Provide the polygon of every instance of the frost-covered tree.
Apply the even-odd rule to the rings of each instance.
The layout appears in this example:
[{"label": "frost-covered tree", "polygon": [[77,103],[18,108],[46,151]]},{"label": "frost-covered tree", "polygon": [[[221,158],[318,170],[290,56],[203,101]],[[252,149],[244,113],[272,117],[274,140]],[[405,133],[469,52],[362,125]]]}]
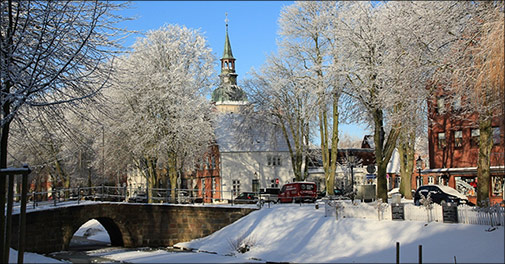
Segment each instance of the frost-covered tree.
[{"label": "frost-covered tree", "polygon": [[[71,102],[75,103],[81,99],[93,96],[105,83],[109,70],[105,63],[110,60],[111,55],[118,48],[116,23],[123,18],[112,13],[125,3],[96,1],[10,1],[0,1],[0,96],[1,110],[0,125],[1,129],[0,148],[0,169],[7,166],[7,154],[10,126],[13,121],[21,119],[20,112],[25,107],[42,107]],[[0,180],[0,211],[4,210],[5,178]],[[0,220],[0,226],[3,226],[3,216]],[[0,237],[3,237],[3,229],[0,229]],[[6,256],[1,252],[0,260]]]},{"label": "frost-covered tree", "polygon": [[306,180],[307,172],[307,155],[309,146],[310,134],[310,125],[316,113],[313,106],[316,102],[315,95],[308,89],[303,78],[302,79],[304,69],[288,57],[280,55],[271,55],[262,67],[259,72],[252,71],[253,78],[246,81],[245,85],[249,91],[249,97],[251,101],[255,106],[254,111],[256,116],[260,113],[264,115],[263,121],[270,120],[269,125],[276,125],[280,126],[290,154],[292,167],[297,181]]},{"label": "frost-covered tree", "polygon": [[336,25],[334,21],[337,8],[336,2],[326,2],[298,2],[283,9],[279,18],[280,36],[279,47],[282,51],[283,56],[287,56],[295,62],[304,67],[299,78],[303,79],[306,89],[316,95],[317,101],[315,105],[319,127],[323,165],[325,176],[327,194],[333,195],[334,184],[337,159],[339,113],[339,102],[343,87],[340,81],[339,58],[332,53],[336,46]]},{"label": "frost-covered tree", "polygon": [[[492,122],[501,116],[502,121],[505,115],[505,105],[504,78],[505,73],[504,60],[504,7],[502,1],[479,2],[461,5],[462,11],[452,16],[468,17],[468,21],[462,29],[458,39],[451,47],[451,53],[458,56],[447,56],[447,67],[440,72],[447,74],[445,80],[443,75],[438,77],[441,83],[448,84],[446,89],[451,96],[449,102],[459,101],[461,118],[470,117],[477,114],[480,134],[477,168],[478,185],[477,190],[477,201],[479,205],[489,198],[491,155],[491,151],[493,147],[493,137]],[[501,127],[505,127],[505,123],[502,122]]]},{"label": "frost-covered tree", "polygon": [[377,167],[377,197],[387,202],[386,168],[395,147],[399,134],[399,128],[397,123],[387,123],[388,120],[392,120],[391,115],[395,106],[388,105],[391,101],[391,94],[394,93],[391,88],[389,76],[385,76],[380,73],[383,66],[387,49],[386,42],[387,36],[385,16],[380,15],[384,7],[380,5],[374,7],[370,2],[346,2],[339,8],[339,15],[341,48],[337,50],[347,70],[346,93],[355,100],[354,110],[355,120],[369,123],[374,129],[375,158]]},{"label": "frost-covered tree", "polygon": [[[387,201],[386,168],[400,137],[400,150],[407,158],[403,160],[404,184],[410,183],[408,176],[412,171],[416,134],[424,131],[418,127],[426,127],[426,110],[424,101],[429,97],[428,82],[434,73],[442,64],[449,44],[455,40],[463,18],[451,15],[459,12],[460,8],[456,2],[375,2],[345,2],[339,10],[340,35],[342,40],[342,47],[338,50],[347,70],[347,92],[356,102],[352,110],[356,120],[368,122],[374,129],[374,137],[377,171],[377,197]],[[407,186],[403,186],[404,193],[408,193]]]},{"label": "frost-covered tree", "polygon": [[[150,190],[161,182],[163,186],[172,188],[171,194],[174,199],[177,179],[185,169],[193,169],[194,161],[205,151],[213,136],[213,116],[210,105],[203,95],[212,86],[213,66],[214,59],[204,37],[198,31],[175,25],[166,25],[157,30],[149,31],[145,38],[138,40],[133,46],[133,52],[119,60],[117,67],[118,71],[117,82],[111,92],[116,113],[112,123],[107,126],[110,137],[117,136],[112,142],[127,141],[121,147],[125,146],[127,151],[131,152],[131,161],[145,173]],[[166,169],[167,174],[158,174],[160,168]]]},{"label": "frost-covered tree", "polygon": [[[24,162],[29,164],[36,183],[41,183],[47,180],[51,181],[54,188],[67,188],[75,186],[85,186],[91,177],[97,175],[92,163],[97,156],[92,146],[94,141],[100,138],[95,138],[93,126],[97,122],[90,113],[87,106],[77,112],[74,105],[74,111],[69,111],[68,107],[58,106],[49,111],[29,111],[23,113],[24,122],[15,122],[12,127],[11,143],[9,147],[10,166],[21,166]],[[36,190],[40,190],[40,186],[36,186]]]}]

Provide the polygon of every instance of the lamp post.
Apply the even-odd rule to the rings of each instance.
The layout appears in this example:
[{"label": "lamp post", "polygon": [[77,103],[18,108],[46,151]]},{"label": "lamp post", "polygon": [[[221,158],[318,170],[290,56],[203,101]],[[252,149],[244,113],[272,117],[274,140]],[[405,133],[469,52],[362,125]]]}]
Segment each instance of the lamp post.
[{"label": "lamp post", "polygon": [[419,183],[420,187],[423,183],[423,180],[421,175],[422,165],[423,160],[422,160],[420,156],[419,156],[417,160],[416,161],[416,167],[418,170],[418,175],[420,176],[418,176],[420,180],[420,185]]},{"label": "lamp post", "polygon": [[355,156],[349,156],[348,159],[348,165],[350,165],[351,181],[352,192],[351,195],[351,199],[354,203],[354,198],[355,194],[354,189],[354,175],[353,171],[356,161],[357,160]]}]

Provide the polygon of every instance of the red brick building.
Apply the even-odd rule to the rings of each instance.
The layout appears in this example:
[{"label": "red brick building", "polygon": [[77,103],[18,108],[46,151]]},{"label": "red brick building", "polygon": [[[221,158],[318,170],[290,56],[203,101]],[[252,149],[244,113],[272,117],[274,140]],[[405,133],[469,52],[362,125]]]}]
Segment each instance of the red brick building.
[{"label": "red brick building", "polygon": [[[479,131],[477,114],[462,114],[460,102],[455,100],[450,105],[444,94],[440,93],[428,103],[429,169],[422,169],[422,180],[415,176],[413,181],[421,181],[425,184],[441,184],[448,185],[468,196],[471,202],[476,203],[477,165],[479,150]],[[504,201],[505,149],[505,139],[504,135],[505,127],[504,116],[500,115],[492,120],[492,136],[493,146],[491,156],[491,173],[489,198],[492,203]]]},{"label": "red brick building", "polygon": [[195,197],[193,198],[202,198],[203,201],[207,203],[222,199],[220,170],[219,147],[217,144],[213,144],[197,163],[194,171],[188,175],[184,175],[183,184],[184,188],[190,189]]}]

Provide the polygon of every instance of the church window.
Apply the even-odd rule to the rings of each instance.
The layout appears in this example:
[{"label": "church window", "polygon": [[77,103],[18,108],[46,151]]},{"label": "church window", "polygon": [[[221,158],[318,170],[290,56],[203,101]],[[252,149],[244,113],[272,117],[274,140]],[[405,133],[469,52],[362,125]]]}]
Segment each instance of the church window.
[{"label": "church window", "polygon": [[267,158],[267,165],[270,166],[282,166],[281,159],[280,155],[268,155]]}]

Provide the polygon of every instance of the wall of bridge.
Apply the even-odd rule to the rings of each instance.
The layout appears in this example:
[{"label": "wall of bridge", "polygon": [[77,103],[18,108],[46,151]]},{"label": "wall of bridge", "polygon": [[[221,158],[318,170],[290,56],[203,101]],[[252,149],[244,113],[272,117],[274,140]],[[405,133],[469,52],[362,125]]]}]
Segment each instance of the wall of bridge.
[{"label": "wall of bridge", "polygon": [[[182,206],[161,204],[96,203],[98,204],[85,204],[39,211],[28,212],[26,224],[26,241],[25,252],[47,253],[68,250],[69,243],[73,235],[83,224],[92,219],[96,219],[102,224],[109,234],[112,246],[137,247],[161,247],[172,246],[177,243],[207,236],[255,210],[251,208],[227,207],[212,207]],[[12,247],[17,248],[18,215],[13,217]]]}]

